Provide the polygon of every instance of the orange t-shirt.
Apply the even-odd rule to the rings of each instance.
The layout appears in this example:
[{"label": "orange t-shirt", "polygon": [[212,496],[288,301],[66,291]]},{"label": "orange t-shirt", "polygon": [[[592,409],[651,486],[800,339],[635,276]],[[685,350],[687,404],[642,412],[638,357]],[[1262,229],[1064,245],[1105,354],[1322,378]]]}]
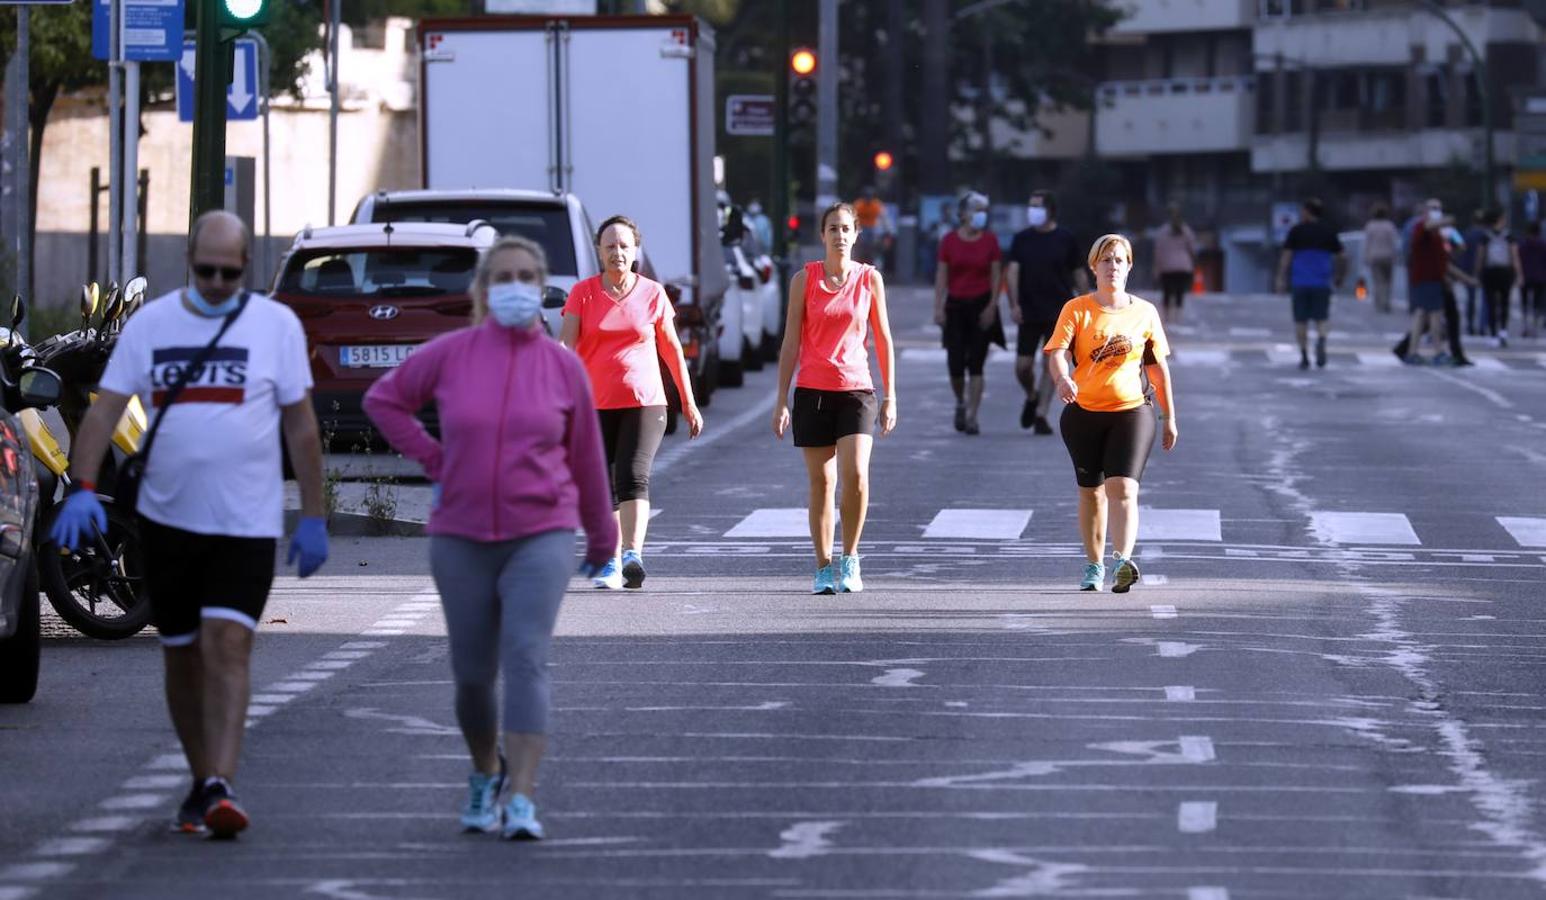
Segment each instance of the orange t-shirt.
[{"label": "orange t-shirt", "polygon": [[862,198],[855,201],[853,205],[855,211],[857,223],[861,229],[872,229],[876,227],[884,211],[884,204],[877,199]]},{"label": "orange t-shirt", "polygon": [[580,318],[580,330],[575,349],[588,374],[598,410],[666,405],[667,399],[661,375],[659,345],[665,342],[660,329],[671,326],[674,310],[661,284],[639,275],[631,291],[619,300],[613,300],[603,287],[600,275],[577,282],[566,301],[562,314]]},{"label": "orange t-shirt", "polygon": [[1100,305],[1092,293],[1073,298],[1065,304],[1044,350],[1047,354],[1071,349],[1074,359],[1073,379],[1077,388],[1076,404],[1084,410],[1105,412],[1130,410],[1141,406],[1146,400],[1141,367],[1169,355],[1169,351],[1160,316],[1152,303],[1129,294],[1130,304],[1121,309],[1108,309]]},{"label": "orange t-shirt", "polygon": [[824,262],[816,261],[805,265],[806,282],[803,300],[803,317],[796,386],[823,391],[848,391],[873,390],[866,344],[867,328],[873,309],[871,273],[874,267],[866,264],[854,264],[843,286],[834,292],[824,286]]}]

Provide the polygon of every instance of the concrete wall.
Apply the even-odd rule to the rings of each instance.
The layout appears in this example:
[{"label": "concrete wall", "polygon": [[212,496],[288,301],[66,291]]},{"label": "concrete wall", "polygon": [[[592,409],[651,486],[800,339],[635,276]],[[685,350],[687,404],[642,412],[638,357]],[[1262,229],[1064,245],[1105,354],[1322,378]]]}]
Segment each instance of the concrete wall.
[{"label": "concrete wall", "polygon": [[1256,17],[1257,0],[1125,0],[1116,4],[1129,15],[1110,30],[1115,35],[1222,30],[1250,27]]},{"label": "concrete wall", "polygon": [[[1330,133],[1321,134],[1317,154],[1321,168],[1331,171],[1443,168],[1456,159],[1475,161],[1483,158],[1483,131],[1475,129],[1429,129],[1416,132]],[[1252,147],[1252,171],[1260,173],[1278,171],[1300,171],[1307,166],[1308,137],[1300,132],[1281,135],[1258,135]],[[1495,157],[1501,169],[1514,157],[1514,136],[1512,132],[1496,132],[1495,137]]]},{"label": "concrete wall", "polygon": [[1143,156],[1165,153],[1205,153],[1248,149],[1254,129],[1255,102],[1250,77],[1106,83],[1098,91],[1096,106],[1096,143],[1099,154],[1106,157]]}]

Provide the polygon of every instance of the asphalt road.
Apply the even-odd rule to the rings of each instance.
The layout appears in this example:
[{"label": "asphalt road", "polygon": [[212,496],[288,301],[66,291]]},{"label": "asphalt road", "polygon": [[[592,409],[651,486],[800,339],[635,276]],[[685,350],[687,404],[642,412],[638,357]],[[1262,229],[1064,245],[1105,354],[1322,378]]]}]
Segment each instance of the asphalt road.
[{"label": "asphalt road", "polygon": [[812,598],[803,516],[804,480],[798,452],[770,436],[771,369],[716,397],[700,442],[671,439],[659,462],[646,589],[617,594],[573,586],[554,649],[555,729],[537,800],[551,840],[517,846],[456,831],[468,766],[453,721],[445,640],[421,538],[339,538],[322,576],[278,579],[255,656],[253,721],[238,786],[255,825],[235,844],[178,837],[163,827],[186,782],[160,697],[158,648],[149,634],[111,645],[83,640],[53,621],[38,699],[0,714],[0,898],[328,897],[350,900],[485,897],[1294,897],[1519,898],[1545,896],[1546,638],[1546,344],[1474,349],[1472,370],[1403,369],[1387,351],[1402,323],[1339,297],[1329,368],[1298,371],[1283,297],[1194,298],[1187,326],[1173,330],[1182,440],[1173,454],[1157,452],[1143,487],[1142,583],[1127,595],[1080,593],[1072,472],[1060,440],[1018,430],[1019,394],[1004,356],[991,361],[982,436],[955,434],[942,358],[921,291],[893,292],[900,361],[900,430],[876,444],[863,594]]}]

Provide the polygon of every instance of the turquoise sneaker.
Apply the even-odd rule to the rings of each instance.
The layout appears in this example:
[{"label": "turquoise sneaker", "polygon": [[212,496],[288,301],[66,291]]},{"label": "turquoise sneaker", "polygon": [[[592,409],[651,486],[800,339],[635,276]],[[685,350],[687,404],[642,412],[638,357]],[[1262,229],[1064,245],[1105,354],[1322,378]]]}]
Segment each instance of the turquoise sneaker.
[{"label": "turquoise sneaker", "polygon": [[597,589],[604,589],[617,590],[623,588],[623,577],[617,558],[611,558],[607,562],[592,580],[593,587]]},{"label": "turquoise sneaker", "polygon": [[502,755],[500,769],[497,774],[489,775],[475,772],[469,776],[468,800],[461,817],[461,823],[465,832],[492,833],[501,826],[501,812],[498,801],[507,781],[507,768]]},{"label": "turquoise sneaker", "polygon": [[523,840],[534,841],[541,840],[545,836],[543,827],[537,818],[535,805],[524,794],[515,793],[503,808],[504,821],[500,836],[506,840]]},{"label": "turquoise sneaker", "polygon": [[812,593],[818,595],[837,593],[838,589],[837,579],[834,570],[834,565],[829,564],[818,569],[813,584]]},{"label": "turquoise sneaker", "polygon": [[641,587],[646,577],[646,572],[640,554],[635,550],[630,549],[623,551],[621,559],[622,563],[621,571],[624,587],[628,589],[637,589]]},{"label": "turquoise sneaker", "polygon": [[1131,558],[1126,558],[1119,555],[1114,555],[1116,566],[1113,577],[1112,593],[1127,593],[1133,585],[1140,580],[1141,574],[1138,568]]},{"label": "turquoise sneaker", "polygon": [[1080,583],[1080,590],[1085,591],[1099,591],[1103,585],[1105,576],[1105,568],[1102,563],[1096,562],[1087,564],[1083,578]]},{"label": "turquoise sneaker", "polygon": [[853,593],[862,592],[864,588],[860,570],[860,560],[858,555],[840,557],[839,569],[838,592],[843,593]]}]

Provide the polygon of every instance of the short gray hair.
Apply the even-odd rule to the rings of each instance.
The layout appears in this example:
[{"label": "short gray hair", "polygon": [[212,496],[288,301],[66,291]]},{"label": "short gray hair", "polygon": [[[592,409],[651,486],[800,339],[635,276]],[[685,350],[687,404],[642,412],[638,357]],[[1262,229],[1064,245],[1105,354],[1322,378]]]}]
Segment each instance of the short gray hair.
[{"label": "short gray hair", "polygon": [[227,210],[217,209],[204,212],[196,218],[190,228],[188,236],[187,253],[190,259],[196,251],[198,239],[206,225],[213,221],[228,219],[236,222],[239,228],[242,241],[242,259],[247,260],[251,258],[252,233],[244,220]]}]

